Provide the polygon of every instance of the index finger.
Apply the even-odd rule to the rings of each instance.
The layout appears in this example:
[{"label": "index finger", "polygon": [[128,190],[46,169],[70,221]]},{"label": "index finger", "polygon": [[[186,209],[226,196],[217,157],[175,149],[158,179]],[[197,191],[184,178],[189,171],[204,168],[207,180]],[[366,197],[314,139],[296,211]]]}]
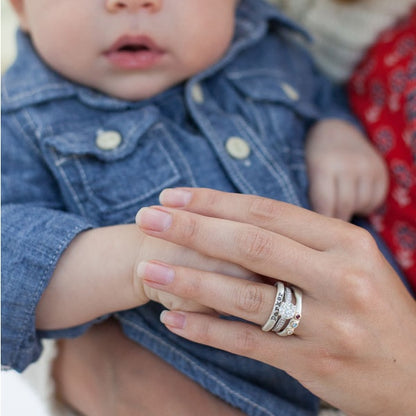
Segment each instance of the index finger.
[{"label": "index finger", "polygon": [[210,217],[220,218],[253,225],[274,232],[291,239],[301,244],[320,251],[325,251],[339,244],[341,236],[345,235],[346,229],[349,224],[339,220],[321,215],[309,210],[284,202],[257,196],[223,192],[205,188],[177,188],[175,189],[165,189],[160,196],[161,204],[168,207],[184,209],[191,212]]}]

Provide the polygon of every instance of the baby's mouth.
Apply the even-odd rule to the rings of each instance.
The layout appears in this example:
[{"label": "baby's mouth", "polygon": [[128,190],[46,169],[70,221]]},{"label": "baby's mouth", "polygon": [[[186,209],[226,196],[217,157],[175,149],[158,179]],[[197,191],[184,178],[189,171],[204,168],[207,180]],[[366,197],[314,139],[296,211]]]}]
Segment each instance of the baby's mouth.
[{"label": "baby's mouth", "polygon": [[144,45],[136,44],[128,44],[118,48],[118,52],[135,53],[133,52],[149,51],[150,49],[150,48]]},{"label": "baby's mouth", "polygon": [[147,36],[136,36],[126,35],[119,38],[104,54],[113,65],[125,69],[144,69],[149,68],[158,62],[161,57],[165,54],[165,51],[155,43],[152,39]]},{"label": "baby's mouth", "polygon": [[137,53],[144,52],[165,53],[150,37],[146,36],[134,36],[126,35],[119,38],[105,53],[107,55],[114,53]]}]

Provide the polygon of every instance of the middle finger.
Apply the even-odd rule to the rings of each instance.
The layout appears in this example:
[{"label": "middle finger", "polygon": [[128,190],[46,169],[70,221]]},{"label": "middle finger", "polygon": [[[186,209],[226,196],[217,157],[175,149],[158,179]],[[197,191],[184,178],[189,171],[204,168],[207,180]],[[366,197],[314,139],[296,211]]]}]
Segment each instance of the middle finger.
[{"label": "middle finger", "polygon": [[234,263],[261,275],[283,280],[308,290],[311,286],[324,284],[316,276],[323,276],[328,269],[325,259],[325,253],[310,248],[289,238],[253,225],[203,216],[183,211],[157,207],[158,208],[142,208],[138,213],[137,222],[143,231],[150,235],[170,241],[183,246],[191,248],[205,255]]}]

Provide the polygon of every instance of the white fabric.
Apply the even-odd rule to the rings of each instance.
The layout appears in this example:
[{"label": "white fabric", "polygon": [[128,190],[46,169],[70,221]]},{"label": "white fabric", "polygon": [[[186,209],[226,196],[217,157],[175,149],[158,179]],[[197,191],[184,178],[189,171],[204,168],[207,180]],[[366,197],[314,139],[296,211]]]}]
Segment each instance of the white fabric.
[{"label": "white fabric", "polygon": [[416,0],[363,0],[351,3],[342,3],[335,0],[268,0],[280,7],[284,12],[306,28],[313,35],[314,43],[311,49],[318,65],[324,72],[336,81],[342,82],[348,79],[351,73],[369,46],[373,44],[380,33],[410,12],[411,8],[416,5]]},{"label": "white fabric", "polygon": [[1,414],[5,416],[20,416],[24,415],[39,416],[48,416],[50,415],[44,402],[36,394],[20,374],[13,371],[2,371],[1,376],[1,394],[2,398],[1,403]]},{"label": "white fabric", "polygon": [[[77,416],[71,410],[55,399],[54,383],[51,375],[53,361],[56,355],[56,345],[55,341],[47,340],[43,340],[43,344],[44,350],[39,360],[31,365],[21,374],[12,371],[4,373],[7,395],[7,405],[10,412],[1,412],[6,416],[20,416],[24,415],[43,416]],[[37,412],[25,412],[20,410],[27,402],[32,404]]]}]

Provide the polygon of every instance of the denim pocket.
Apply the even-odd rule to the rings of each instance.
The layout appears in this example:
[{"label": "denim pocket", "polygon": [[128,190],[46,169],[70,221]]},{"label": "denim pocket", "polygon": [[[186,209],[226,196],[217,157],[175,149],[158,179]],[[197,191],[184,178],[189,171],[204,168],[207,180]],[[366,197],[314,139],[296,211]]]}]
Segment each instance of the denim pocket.
[{"label": "denim pocket", "polygon": [[[180,162],[182,158],[167,129],[159,120],[158,112],[148,108],[143,110],[127,112],[120,114],[112,115],[97,129],[97,123],[90,123],[96,126],[87,126],[75,132],[68,132],[45,139],[46,151],[51,159],[63,192],[75,202],[82,214],[91,217],[96,217],[102,223],[120,222],[120,215],[127,222],[133,220],[136,210],[144,205],[156,203],[158,195],[164,187],[186,185],[191,182],[182,176]],[[101,138],[106,134],[110,134],[109,140],[103,142]]]}]

